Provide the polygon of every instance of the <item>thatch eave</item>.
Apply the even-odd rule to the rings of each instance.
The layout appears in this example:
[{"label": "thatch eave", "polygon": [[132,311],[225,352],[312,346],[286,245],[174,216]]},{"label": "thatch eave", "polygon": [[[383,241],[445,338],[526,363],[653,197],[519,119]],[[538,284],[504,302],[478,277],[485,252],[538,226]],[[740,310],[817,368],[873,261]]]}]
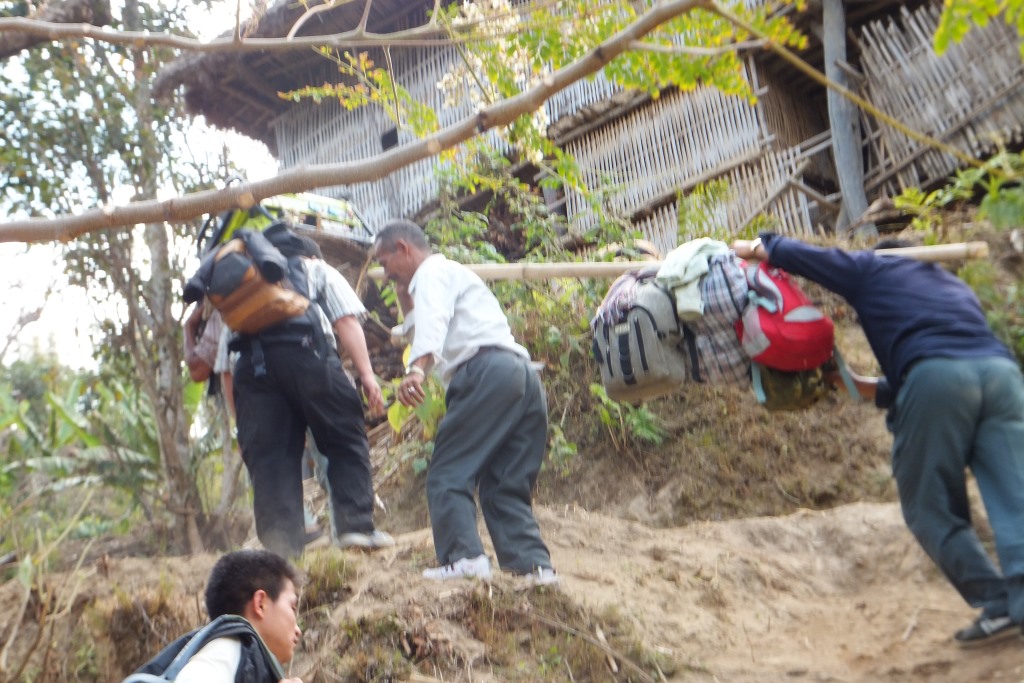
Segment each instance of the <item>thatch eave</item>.
[{"label": "thatch eave", "polygon": [[[277,154],[273,123],[293,103],[279,97],[278,93],[311,84],[300,79],[325,68],[325,59],[310,48],[284,51],[223,51],[186,55],[165,66],[155,77],[153,91],[157,98],[167,98],[181,88],[189,114],[203,116],[216,127],[234,130],[265,143],[272,154]],[[307,10],[302,4],[287,0],[278,0],[260,17],[249,20],[239,27],[243,39],[285,37]],[[296,36],[332,35],[357,28],[364,10],[364,3],[351,2],[311,16],[301,27]],[[403,18],[434,4],[423,0],[374,0],[366,30],[382,33],[389,31]],[[220,38],[229,38],[235,33],[233,29],[222,34]],[[308,6],[313,7],[326,3],[312,2]]]}]

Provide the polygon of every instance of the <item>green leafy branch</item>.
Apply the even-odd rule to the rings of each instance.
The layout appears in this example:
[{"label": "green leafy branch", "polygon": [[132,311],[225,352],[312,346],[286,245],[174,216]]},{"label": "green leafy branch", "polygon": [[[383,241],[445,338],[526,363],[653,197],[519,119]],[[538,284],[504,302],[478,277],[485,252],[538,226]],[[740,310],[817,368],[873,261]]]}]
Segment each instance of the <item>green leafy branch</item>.
[{"label": "green leafy branch", "polygon": [[309,86],[291,91],[278,93],[281,98],[297,102],[307,98],[318,104],[325,99],[335,99],[349,111],[372,104],[377,104],[383,108],[390,119],[400,126],[409,130],[418,137],[423,137],[437,131],[438,125],[436,112],[428,106],[419,102],[403,87],[396,82],[389,70],[377,67],[366,52],[355,54],[345,52],[341,54],[329,48],[322,48],[317,51],[336,64],[339,72],[353,82],[336,84],[326,83],[320,86]]},{"label": "green leafy branch", "polygon": [[635,406],[615,401],[608,396],[604,386],[598,383],[591,383],[590,388],[591,395],[598,401],[598,412],[601,422],[607,429],[609,436],[617,450],[625,450],[628,439],[632,438],[644,442],[659,445],[663,442],[666,433],[658,418],[643,405]]},{"label": "green leafy branch", "polygon": [[945,0],[942,15],[934,37],[934,48],[940,56],[947,51],[951,44],[961,42],[973,27],[986,27],[990,20],[1002,14],[1006,24],[1016,30],[1022,42],[1019,48],[1022,59],[1024,59],[1024,0]]},{"label": "green leafy branch", "polygon": [[916,228],[931,232],[941,227],[943,210],[959,203],[975,200],[979,194],[978,217],[989,221],[998,230],[1024,225],[1024,153],[1002,151],[975,167],[959,170],[947,184],[930,192],[917,188],[909,188],[894,199],[895,206],[914,215],[913,223]]}]

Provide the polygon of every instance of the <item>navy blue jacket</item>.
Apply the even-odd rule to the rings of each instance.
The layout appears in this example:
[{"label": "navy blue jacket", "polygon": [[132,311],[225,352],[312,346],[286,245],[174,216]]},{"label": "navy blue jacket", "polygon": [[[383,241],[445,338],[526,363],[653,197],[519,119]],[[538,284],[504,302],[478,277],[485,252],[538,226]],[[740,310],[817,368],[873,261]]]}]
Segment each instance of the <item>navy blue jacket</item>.
[{"label": "navy blue jacket", "polygon": [[1008,348],[992,333],[978,300],[972,290],[957,277],[935,264],[867,251],[846,251],[835,248],[820,248],[792,239],[765,232],[761,237],[770,263],[796,275],[809,279],[842,296],[855,310],[868,341],[894,394],[898,392],[903,379],[913,363],[926,358],[946,358],[1013,357]]}]

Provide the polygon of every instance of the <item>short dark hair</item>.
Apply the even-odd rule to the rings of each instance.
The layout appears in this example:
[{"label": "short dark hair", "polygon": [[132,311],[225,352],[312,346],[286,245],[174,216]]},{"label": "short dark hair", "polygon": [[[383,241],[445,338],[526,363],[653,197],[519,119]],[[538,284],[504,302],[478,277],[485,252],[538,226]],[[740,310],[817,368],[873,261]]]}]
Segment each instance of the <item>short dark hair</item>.
[{"label": "short dark hair", "polygon": [[212,569],[205,592],[205,599],[208,615],[211,620],[225,614],[242,615],[245,607],[256,591],[264,590],[272,601],[277,600],[287,579],[297,586],[298,582],[297,572],[283,557],[266,550],[241,550],[228,553],[221,557]]},{"label": "short dark hair", "polygon": [[377,234],[375,240],[376,249],[388,251],[392,250],[398,240],[403,240],[424,251],[430,251],[430,246],[424,231],[417,224],[405,219],[398,219],[387,223]]}]

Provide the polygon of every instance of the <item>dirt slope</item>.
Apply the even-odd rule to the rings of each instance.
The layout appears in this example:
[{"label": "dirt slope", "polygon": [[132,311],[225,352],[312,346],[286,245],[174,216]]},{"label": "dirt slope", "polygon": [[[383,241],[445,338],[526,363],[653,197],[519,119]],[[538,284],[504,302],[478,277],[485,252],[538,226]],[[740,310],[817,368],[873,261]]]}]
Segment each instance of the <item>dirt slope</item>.
[{"label": "dirt slope", "polygon": [[[897,504],[857,503],[822,512],[802,511],[788,516],[693,524],[682,528],[655,529],[573,507],[541,508],[538,516],[562,579],[561,590],[574,601],[600,615],[611,610],[631,624],[646,647],[664,655],[678,666],[665,680],[696,682],[769,683],[775,681],[912,682],[1024,681],[1024,640],[1018,639],[974,650],[957,648],[950,634],[975,616],[938,573],[906,532]],[[397,551],[369,557],[352,599],[339,609],[338,618],[401,610],[401,604],[413,601],[430,614],[454,592],[472,590],[472,581],[434,586],[414,575],[433,553],[427,530],[401,535]],[[476,681],[490,670],[483,658],[468,670],[447,680]],[[544,680],[572,680],[567,672],[557,672]],[[615,677],[609,671],[607,680],[627,680],[625,673]]]},{"label": "dirt slope", "polygon": [[683,528],[656,530],[575,510],[544,511],[541,517],[556,562],[566,578],[563,589],[581,601],[595,605],[616,605],[630,616],[649,644],[671,650],[675,658],[693,669],[677,676],[678,680],[740,683],[796,680],[863,682],[1024,680],[1024,641],[1017,640],[978,651],[961,650],[951,643],[951,633],[974,617],[907,534],[897,505],[858,503],[822,512],[802,511],[783,517],[694,524]]},{"label": "dirt slope", "polygon": [[[320,576],[321,585],[304,593],[304,645],[291,670],[305,681],[617,681],[660,680],[699,683],[767,683],[789,681],[865,683],[1024,681],[1024,642],[1018,638],[978,650],[957,649],[950,634],[974,617],[907,534],[895,503],[855,503],[824,511],[800,511],[788,516],[698,523],[676,528],[657,529],[569,506],[539,508],[538,516],[562,579],[558,592],[528,588],[514,578],[498,577],[490,587],[470,580],[437,584],[418,576],[433,558],[429,528],[401,534],[396,549],[373,555],[345,554],[331,548],[308,553],[306,569]],[[87,641],[95,648],[89,680],[115,680],[167,636],[200,622],[201,587],[215,555],[188,558],[107,558],[77,575],[53,575],[55,595],[73,585],[78,592],[66,627],[55,621],[59,644],[50,659],[67,673]],[[543,647],[529,643],[528,627],[512,624],[509,629],[525,661],[513,663],[482,630],[479,604],[512,599],[535,624],[567,606],[593,616],[582,636],[554,629],[559,649],[574,641],[596,653],[594,672],[573,671],[567,661],[546,668]],[[643,649],[658,654],[660,666],[647,665],[648,679],[629,669],[620,640],[611,641],[620,672],[612,673],[598,648],[583,641],[596,638],[597,625],[615,622],[628,628]],[[0,586],[0,633],[7,637],[23,591],[17,580]],[[360,645],[358,631],[375,634],[377,645]],[[21,624],[21,641],[32,641],[29,619]],[[325,573],[337,579],[332,593],[322,590]]]},{"label": "dirt slope", "polygon": [[[328,548],[309,551],[301,562],[309,580],[302,594],[303,646],[290,671],[308,683],[413,681],[419,683],[666,681],[696,683],[840,682],[845,683],[1024,683],[1024,640],[1017,638],[976,650],[959,650],[950,635],[975,617],[920,550],[903,525],[889,471],[890,438],[881,412],[837,395],[802,413],[770,414],[755,404],[748,390],[696,386],[650,406],[666,429],[661,445],[632,441],[625,430],[597,425],[587,384],[596,372],[585,365],[561,386],[550,371],[547,380],[553,419],[580,449],[574,458],[549,460],[539,483],[537,515],[562,581],[558,590],[530,590],[514,579],[498,576],[492,584],[426,582],[419,573],[434,560],[421,474],[412,473],[416,446],[378,429],[375,447],[381,528],[396,533],[397,548],[374,555],[350,554]],[[0,681],[117,681],[167,641],[202,622],[202,588],[215,557],[126,557],[123,546],[97,544],[86,547],[68,545],[63,568],[85,557],[81,570],[49,574],[38,592],[12,577],[0,586]],[[877,370],[851,315],[842,305],[821,296],[840,328],[839,344],[851,365],[864,373]],[[984,541],[990,542],[981,505],[974,505]],[[7,678],[24,661],[23,677]]]}]

